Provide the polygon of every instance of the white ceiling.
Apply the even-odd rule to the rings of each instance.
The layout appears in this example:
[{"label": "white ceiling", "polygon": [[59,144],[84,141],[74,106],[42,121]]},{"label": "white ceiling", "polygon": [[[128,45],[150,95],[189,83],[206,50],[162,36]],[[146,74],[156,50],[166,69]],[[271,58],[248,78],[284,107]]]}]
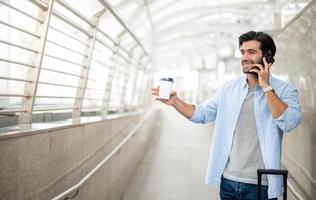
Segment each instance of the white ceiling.
[{"label": "white ceiling", "polygon": [[[274,31],[279,29],[307,4],[310,0],[240,0],[236,1],[230,0],[213,1],[209,0],[123,0],[119,1],[115,0],[111,0],[106,2],[108,2],[131,30],[137,37],[151,56],[157,68],[168,66],[167,63],[178,63],[178,67],[184,62],[190,62],[191,58],[198,58],[202,60],[209,55],[224,56],[218,53],[218,49],[231,49],[230,52],[234,52],[237,47],[237,41],[239,35],[250,30],[265,31],[273,34]],[[135,45],[135,41],[123,31],[122,42],[123,44],[131,47]],[[104,16],[104,20],[111,17],[108,13]],[[226,56],[234,56],[234,54],[226,53]]]}]

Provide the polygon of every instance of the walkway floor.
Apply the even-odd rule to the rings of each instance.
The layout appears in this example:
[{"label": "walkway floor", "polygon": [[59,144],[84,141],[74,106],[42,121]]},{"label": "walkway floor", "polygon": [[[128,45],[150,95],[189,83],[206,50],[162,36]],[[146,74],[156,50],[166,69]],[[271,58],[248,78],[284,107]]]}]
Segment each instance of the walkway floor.
[{"label": "walkway floor", "polygon": [[207,125],[195,124],[187,120],[179,114],[171,107],[163,106],[161,110],[161,121],[158,121],[160,127],[155,134],[151,144],[133,179],[124,196],[124,200],[219,200],[219,188],[210,187],[205,185],[204,180],[206,172],[207,161],[212,129],[212,125]]}]

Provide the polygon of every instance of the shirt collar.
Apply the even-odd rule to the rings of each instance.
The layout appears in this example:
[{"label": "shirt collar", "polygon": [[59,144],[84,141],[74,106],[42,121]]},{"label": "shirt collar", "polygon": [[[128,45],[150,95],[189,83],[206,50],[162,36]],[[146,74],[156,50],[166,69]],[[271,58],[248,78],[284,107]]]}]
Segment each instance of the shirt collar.
[{"label": "shirt collar", "polygon": [[[242,89],[247,88],[249,87],[247,81],[247,75],[245,74],[243,75],[242,75],[241,79],[241,83]],[[274,79],[274,78],[270,72],[269,77],[269,81],[270,85],[273,85]]]},{"label": "shirt collar", "polygon": [[241,82],[242,81],[241,83],[242,89],[247,88],[248,88],[247,77],[247,76],[245,73],[243,76],[242,74],[241,80],[242,78]]}]

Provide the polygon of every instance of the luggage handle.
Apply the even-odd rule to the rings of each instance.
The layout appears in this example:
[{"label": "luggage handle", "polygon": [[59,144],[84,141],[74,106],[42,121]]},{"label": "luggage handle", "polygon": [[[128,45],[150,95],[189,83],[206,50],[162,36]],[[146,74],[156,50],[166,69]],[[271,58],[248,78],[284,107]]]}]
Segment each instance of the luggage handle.
[{"label": "luggage handle", "polygon": [[287,182],[288,170],[284,170],[270,169],[257,169],[258,181],[257,190],[258,200],[262,199],[261,198],[261,179],[263,174],[281,175],[283,176],[283,184],[284,188],[283,195],[283,200],[286,200],[287,198]]}]

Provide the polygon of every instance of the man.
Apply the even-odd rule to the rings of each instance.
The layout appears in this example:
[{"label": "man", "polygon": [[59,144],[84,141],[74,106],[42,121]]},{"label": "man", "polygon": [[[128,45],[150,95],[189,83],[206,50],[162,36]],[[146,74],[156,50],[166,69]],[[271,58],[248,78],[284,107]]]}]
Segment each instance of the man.
[{"label": "man", "polygon": [[[175,91],[172,92],[169,100],[157,99],[166,104],[172,106],[180,113],[192,121],[198,123],[207,123],[215,120],[215,124],[207,170],[206,183],[210,185],[220,185],[220,196],[222,200],[232,200],[236,199],[241,200],[252,200],[257,199],[257,169],[281,169],[281,153],[283,132],[289,132],[300,124],[301,120],[301,114],[298,102],[298,91],[289,84],[274,77],[270,73],[272,63],[268,63],[263,55],[269,51],[273,57],[276,52],[275,42],[267,33],[251,31],[244,34],[239,37],[239,46],[242,57],[241,62],[244,74],[236,79],[226,82],[216,93],[212,99],[196,106],[183,102],[177,95]],[[282,177],[273,175],[263,176],[263,184],[262,199],[271,199],[282,196]],[[159,95],[159,88],[152,88],[152,95]]]}]

